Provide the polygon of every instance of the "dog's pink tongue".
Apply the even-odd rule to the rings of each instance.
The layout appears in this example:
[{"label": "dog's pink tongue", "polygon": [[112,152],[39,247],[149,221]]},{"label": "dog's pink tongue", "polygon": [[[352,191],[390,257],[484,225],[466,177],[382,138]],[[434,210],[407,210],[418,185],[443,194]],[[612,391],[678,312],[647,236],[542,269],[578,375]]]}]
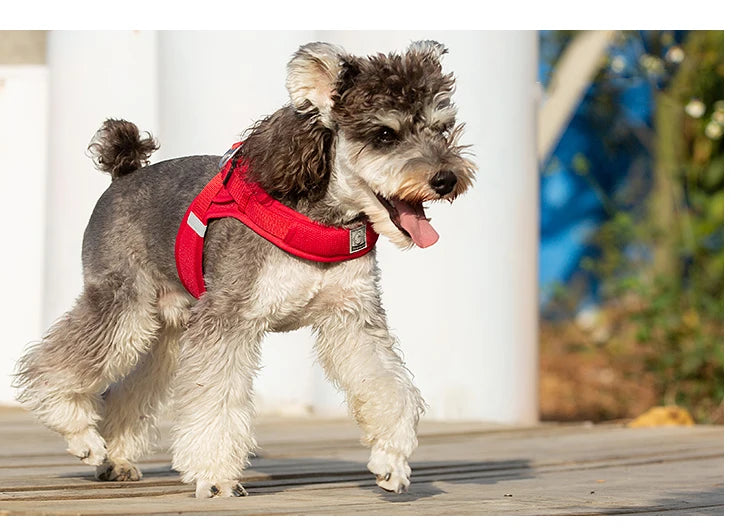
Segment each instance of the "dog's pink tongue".
[{"label": "dog's pink tongue", "polygon": [[438,240],[439,236],[425,216],[424,210],[422,204],[417,204],[413,205],[398,199],[392,199],[393,203],[399,216],[399,222],[401,227],[407,231],[418,247],[423,248],[431,246]]}]

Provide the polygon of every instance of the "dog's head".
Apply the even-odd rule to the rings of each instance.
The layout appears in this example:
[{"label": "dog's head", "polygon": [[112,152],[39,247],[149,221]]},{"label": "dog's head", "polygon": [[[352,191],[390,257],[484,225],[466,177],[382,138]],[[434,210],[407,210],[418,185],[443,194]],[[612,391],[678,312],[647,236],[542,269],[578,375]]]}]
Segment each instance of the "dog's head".
[{"label": "dog's head", "polygon": [[366,214],[376,231],[386,236],[399,247],[406,248],[414,244],[425,248],[437,241],[438,235],[425,216],[423,203],[437,200],[451,201],[468,189],[473,181],[475,165],[466,158],[465,147],[458,143],[464,125],[456,123],[456,109],[451,101],[454,88],[454,75],[442,73],[441,58],[447,51],[443,45],[432,41],[415,42],[402,54],[377,55],[364,58],[351,56],[339,47],[322,43],[312,43],[300,48],[288,65],[287,88],[296,111],[313,117],[334,135],[333,179],[329,182],[328,194],[353,211]]}]

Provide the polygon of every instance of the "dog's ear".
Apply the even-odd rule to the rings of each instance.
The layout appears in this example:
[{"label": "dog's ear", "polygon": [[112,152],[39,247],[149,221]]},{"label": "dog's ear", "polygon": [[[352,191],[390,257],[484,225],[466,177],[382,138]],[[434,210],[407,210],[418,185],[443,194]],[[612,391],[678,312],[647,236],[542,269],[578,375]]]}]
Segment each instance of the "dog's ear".
[{"label": "dog's ear", "polygon": [[328,43],[315,42],[303,46],[297,51],[288,64],[286,86],[290,96],[292,104],[297,111],[303,113],[309,113],[315,111],[319,113],[322,123],[330,128],[332,125],[331,112],[334,102],[334,97],[343,63],[346,53],[342,48]]},{"label": "dog's ear", "polygon": [[330,178],[334,132],[323,124],[316,114],[310,113],[302,113],[289,106],[285,106],[272,115],[255,124],[250,130],[250,134],[241,147],[239,156],[251,161],[253,179],[259,183],[263,189],[277,199],[284,199],[293,204],[303,198],[312,201],[322,198],[325,193]]},{"label": "dog's ear", "polygon": [[357,58],[349,56],[350,57],[343,57],[336,87],[335,98],[342,95],[355,84],[355,81],[360,72],[359,60]]},{"label": "dog's ear", "polygon": [[407,53],[422,54],[431,58],[439,62],[443,55],[448,54],[448,48],[444,45],[436,41],[430,40],[413,41],[407,49]]}]

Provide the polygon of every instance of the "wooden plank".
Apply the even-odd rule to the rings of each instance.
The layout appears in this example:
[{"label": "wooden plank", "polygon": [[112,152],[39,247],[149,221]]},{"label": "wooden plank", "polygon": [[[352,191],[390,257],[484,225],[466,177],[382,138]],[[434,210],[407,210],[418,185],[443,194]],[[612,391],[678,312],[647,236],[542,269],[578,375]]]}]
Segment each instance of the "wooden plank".
[{"label": "wooden plank", "polygon": [[178,474],[170,469],[167,434],[158,451],[141,465],[145,479],[135,483],[101,483],[93,479],[92,471],[64,453],[64,442],[21,413],[0,414],[0,513],[24,515],[234,514],[239,515],[319,514],[332,515],[561,515],[640,514],[723,515],[723,427],[628,429],[616,424],[596,427],[576,425],[513,429],[484,424],[425,423],[421,428],[420,445],[413,459],[413,482],[408,495],[394,495],[381,492],[366,468],[368,451],[358,443],[358,431],[348,420],[262,419],[258,426],[258,439],[264,447],[242,479],[251,495],[242,499],[198,501],[192,497],[193,487],[180,482]]},{"label": "wooden plank", "polygon": [[[693,510],[719,509],[723,503],[723,488],[716,487],[703,490],[691,479],[686,479],[676,488],[673,474],[681,474],[678,463],[669,463],[661,467],[650,465],[638,473],[641,484],[634,487],[632,467],[622,466],[605,474],[599,469],[568,472],[562,471],[521,479],[492,475],[457,481],[416,478],[409,494],[400,496],[386,494],[373,485],[353,484],[324,484],[252,489],[249,497],[229,500],[197,501],[191,498],[189,489],[178,489],[169,494],[150,496],[104,496],[93,499],[51,500],[30,504],[9,503],[17,513],[98,514],[181,514],[222,513],[268,515],[288,514],[355,515],[391,515],[418,514],[445,515],[498,515],[575,514],[579,515],[681,512],[686,514]],[[706,467],[696,466],[696,470],[712,472],[720,478],[713,462]]]}]

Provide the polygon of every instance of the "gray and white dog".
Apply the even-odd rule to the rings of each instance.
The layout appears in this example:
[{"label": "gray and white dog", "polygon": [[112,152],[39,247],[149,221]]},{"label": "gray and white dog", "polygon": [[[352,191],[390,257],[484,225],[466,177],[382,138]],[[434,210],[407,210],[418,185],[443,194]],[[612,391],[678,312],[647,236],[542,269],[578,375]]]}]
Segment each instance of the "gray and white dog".
[{"label": "gray and white dog", "polygon": [[[183,216],[191,201],[217,172],[218,156],[191,156],[148,165],[147,158],[158,145],[127,121],[107,120],[89,147],[99,168],[112,174],[112,183],[98,201],[83,238],[84,291],[74,305],[20,361],[16,379],[20,401],[48,427],[66,437],[69,452],[96,469],[101,480],[138,480],[142,474],[133,463],[148,452],[154,438],[158,413],[171,397],[174,404],[173,465],[185,482],[196,482],[196,497],[246,495],[238,480],[254,448],[252,380],[259,367],[261,340],[266,332],[283,332],[309,325],[316,334],[316,354],[328,377],[345,392],[350,409],[372,451],[368,466],[380,488],[401,493],[408,488],[411,471],[407,460],[417,445],[416,428],[424,403],[394,345],[382,306],[375,251],[349,261],[322,264],[291,256],[231,217],[210,222],[206,236],[204,269],[207,291],[196,301],[181,285],[174,259],[175,238]],[[404,53],[356,57],[333,45],[313,42],[300,48],[288,64],[287,88],[292,102],[253,126],[236,155],[252,161],[252,175],[272,197],[323,225],[348,227],[369,219],[376,231],[401,248],[433,244],[437,236],[424,215],[423,202],[453,199],[472,185],[475,167],[458,141],[463,126],[456,126],[453,74],[443,74],[440,61],[447,48],[431,40],[413,43]]]}]

